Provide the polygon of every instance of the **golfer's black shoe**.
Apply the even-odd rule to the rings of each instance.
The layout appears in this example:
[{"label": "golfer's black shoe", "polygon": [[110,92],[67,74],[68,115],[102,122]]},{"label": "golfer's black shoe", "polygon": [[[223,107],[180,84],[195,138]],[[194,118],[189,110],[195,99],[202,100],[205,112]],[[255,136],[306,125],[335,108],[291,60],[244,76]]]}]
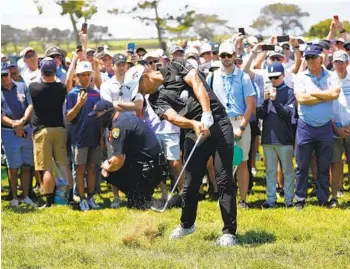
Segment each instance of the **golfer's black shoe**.
[{"label": "golfer's black shoe", "polygon": [[328,207],[331,208],[336,208],[338,206],[338,202],[337,199],[333,198],[329,201]]}]

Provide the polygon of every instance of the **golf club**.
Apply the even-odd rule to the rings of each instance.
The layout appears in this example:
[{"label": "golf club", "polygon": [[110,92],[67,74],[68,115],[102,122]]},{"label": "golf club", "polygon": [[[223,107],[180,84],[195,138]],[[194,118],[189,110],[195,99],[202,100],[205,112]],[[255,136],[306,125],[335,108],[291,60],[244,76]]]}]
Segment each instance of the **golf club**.
[{"label": "golf club", "polygon": [[193,147],[182,169],[172,189],[164,206],[161,210],[154,207],[151,207],[151,209],[157,212],[163,213],[166,209],[168,205],[170,198],[171,200],[172,195],[175,190],[182,175],[185,169],[193,154],[195,150],[199,143],[202,136],[202,134],[200,134],[197,139],[194,146]]}]

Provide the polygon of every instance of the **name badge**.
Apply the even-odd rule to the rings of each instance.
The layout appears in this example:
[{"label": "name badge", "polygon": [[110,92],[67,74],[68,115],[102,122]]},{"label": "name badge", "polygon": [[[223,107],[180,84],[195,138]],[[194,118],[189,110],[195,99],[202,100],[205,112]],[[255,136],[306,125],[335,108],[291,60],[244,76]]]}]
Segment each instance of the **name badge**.
[{"label": "name badge", "polygon": [[25,94],[21,93],[17,93],[17,100],[22,103],[25,101]]}]

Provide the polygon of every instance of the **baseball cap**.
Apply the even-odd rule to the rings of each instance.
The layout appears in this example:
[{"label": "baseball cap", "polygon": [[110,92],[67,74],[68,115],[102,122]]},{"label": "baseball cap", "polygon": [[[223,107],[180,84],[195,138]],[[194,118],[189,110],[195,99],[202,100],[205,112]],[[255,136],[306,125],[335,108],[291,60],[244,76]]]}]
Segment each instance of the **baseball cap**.
[{"label": "baseball cap", "polygon": [[1,65],[1,74],[8,74],[9,66],[7,62],[3,62]]},{"label": "baseball cap", "polygon": [[214,43],[212,46],[212,52],[214,52],[218,53],[219,51],[219,46],[221,46],[217,43]]},{"label": "baseball cap", "polygon": [[136,49],[136,53],[140,52],[141,51],[145,51],[143,52],[147,53],[146,49],[142,47],[140,47]]},{"label": "baseball cap", "polygon": [[95,53],[95,49],[89,48],[87,48],[86,53],[92,52]]},{"label": "baseball cap", "polygon": [[35,52],[35,50],[31,47],[27,47],[23,49],[20,53],[20,57],[24,57],[25,59],[26,54],[31,51]]},{"label": "baseball cap", "polygon": [[94,110],[87,115],[89,116],[93,116],[97,114],[98,112],[102,112],[107,110],[112,109],[114,108],[113,103],[106,100],[100,100],[94,105],[93,109]]},{"label": "baseball cap", "polygon": [[286,42],[281,42],[280,45],[281,47],[286,46],[290,47],[290,45],[288,41],[284,41]]},{"label": "baseball cap", "polygon": [[345,50],[346,49],[350,49],[350,41],[346,41],[344,45]]},{"label": "baseball cap", "polygon": [[80,74],[86,72],[93,72],[93,70],[90,62],[86,61],[82,61],[78,63],[76,69],[76,74]]},{"label": "baseball cap", "polygon": [[284,53],[283,48],[279,46],[275,46],[275,50],[273,51],[268,51],[267,57],[268,55],[268,57],[277,56],[284,57]]},{"label": "baseball cap", "polygon": [[45,57],[51,57],[55,55],[62,55],[59,49],[60,48],[54,47],[50,47],[52,48],[48,48],[45,52]]},{"label": "baseball cap", "polygon": [[71,63],[71,59],[69,57],[65,57],[65,62],[67,63]]},{"label": "baseball cap", "polygon": [[52,71],[56,72],[56,64],[54,60],[50,57],[45,57],[40,63],[40,68],[42,72],[48,71]]},{"label": "baseball cap", "polygon": [[227,53],[232,55],[235,51],[235,49],[234,45],[230,42],[225,42],[221,44],[219,48],[219,55],[223,53]]},{"label": "baseball cap", "polygon": [[310,55],[315,55],[319,56],[321,53],[321,47],[318,45],[312,44],[314,45],[311,45],[307,46],[304,52],[304,57]]},{"label": "baseball cap", "polygon": [[180,51],[184,53],[184,49],[182,47],[178,46],[174,46],[174,48],[173,46],[170,52],[170,54],[172,54],[178,51]]},{"label": "baseball cap", "polygon": [[320,41],[316,44],[314,45],[316,45],[323,49],[327,49],[326,50],[330,49],[330,42],[326,40],[322,40]]},{"label": "baseball cap", "polygon": [[335,51],[333,55],[333,62],[338,61],[346,62],[349,61],[349,58],[346,52],[341,50],[337,50],[339,51]]},{"label": "baseball cap", "polygon": [[284,68],[282,64],[280,63],[271,63],[273,64],[269,65],[267,69],[268,73],[268,77],[280,76],[281,75],[284,73]]},{"label": "baseball cap", "polygon": [[114,55],[112,59],[113,64],[126,63],[127,59],[125,55],[120,53],[119,53],[115,55]]},{"label": "baseball cap", "polygon": [[212,52],[212,48],[210,44],[209,43],[205,43],[201,45],[200,50],[200,55],[201,55],[207,52]]},{"label": "baseball cap", "polygon": [[155,51],[148,52],[148,53],[144,55],[143,60],[147,60],[149,58],[157,58],[161,57],[158,51],[154,50]]},{"label": "baseball cap", "polygon": [[131,68],[126,72],[125,77],[124,83],[123,87],[126,87],[127,89],[132,91],[132,94],[131,99],[133,99],[136,95],[138,92],[139,86],[139,82],[145,70],[145,67],[141,65],[138,65]]},{"label": "baseball cap", "polygon": [[262,35],[260,34],[258,34],[254,37],[256,37],[258,41],[261,40],[263,40],[264,39]]},{"label": "baseball cap", "polygon": [[185,57],[188,58],[192,56],[196,58],[197,60],[199,57],[199,53],[197,49],[193,47],[188,48],[185,52]]},{"label": "baseball cap", "polygon": [[335,40],[337,41],[335,42],[340,42],[345,43],[345,40],[343,38],[339,38]]},{"label": "baseball cap", "polygon": [[212,72],[221,67],[221,61],[217,60],[215,61],[213,61],[209,69],[209,72]]}]

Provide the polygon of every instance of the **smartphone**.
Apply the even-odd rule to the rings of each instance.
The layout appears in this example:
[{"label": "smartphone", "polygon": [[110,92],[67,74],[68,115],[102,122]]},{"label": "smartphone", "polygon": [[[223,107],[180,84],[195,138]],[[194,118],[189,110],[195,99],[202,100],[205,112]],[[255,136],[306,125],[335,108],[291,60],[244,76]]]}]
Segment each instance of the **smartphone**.
[{"label": "smartphone", "polygon": [[78,45],[76,49],[76,52],[78,52],[82,51],[82,45]]},{"label": "smartphone", "polygon": [[275,49],[275,45],[262,45],[262,50],[265,51],[274,51]]},{"label": "smartphone", "polygon": [[103,46],[99,46],[98,48],[97,46],[97,53],[103,52],[104,51],[104,47]]},{"label": "smartphone", "polygon": [[135,49],[135,43],[128,43],[127,47],[127,51],[133,53],[134,53]]},{"label": "smartphone", "polygon": [[339,21],[339,16],[338,15],[334,15],[333,18],[334,20]]},{"label": "smartphone", "polygon": [[81,31],[84,33],[82,34],[87,34],[87,23],[83,23],[81,29]]},{"label": "smartphone", "polygon": [[160,71],[160,68],[163,66],[162,63],[156,63],[155,67],[157,71]]},{"label": "smartphone", "polygon": [[290,37],[289,39],[289,35],[285,35],[283,36],[277,36],[277,41],[278,43],[283,42],[284,42],[288,41],[289,43]]},{"label": "smartphone", "polygon": [[242,33],[240,34],[245,35],[245,29],[243,28],[238,28],[239,33]]},{"label": "smartphone", "polygon": [[80,94],[84,94],[88,91],[87,90],[86,88],[80,88]]}]

